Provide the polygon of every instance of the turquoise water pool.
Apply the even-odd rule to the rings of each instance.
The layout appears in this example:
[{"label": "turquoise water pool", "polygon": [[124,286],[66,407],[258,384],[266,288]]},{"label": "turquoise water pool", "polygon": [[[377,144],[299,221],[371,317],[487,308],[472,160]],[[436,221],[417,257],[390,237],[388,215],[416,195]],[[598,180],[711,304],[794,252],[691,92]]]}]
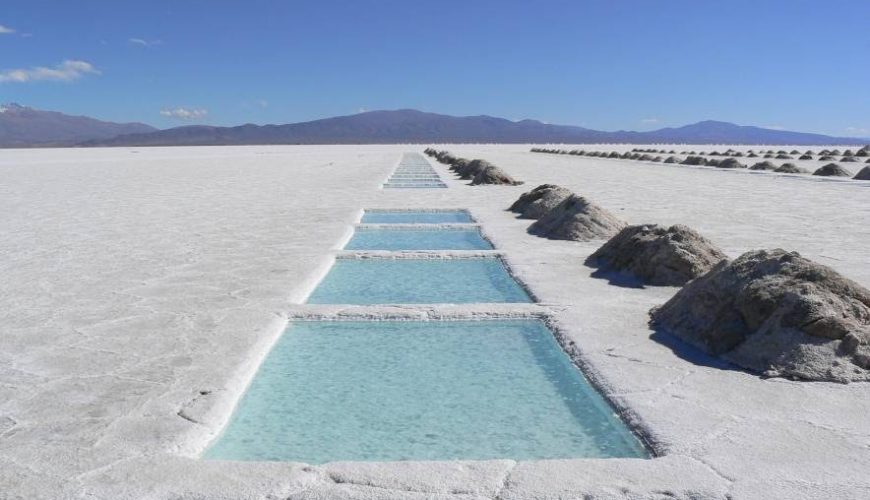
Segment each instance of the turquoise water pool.
[{"label": "turquoise water pool", "polygon": [[468,212],[464,210],[422,211],[391,211],[379,210],[377,211],[365,211],[361,221],[362,223],[373,224],[392,224],[396,223],[409,224],[464,223],[472,223],[473,220]]},{"label": "turquoise water pool", "polygon": [[645,449],[561,350],[545,325],[537,320],[420,322],[400,321],[344,322],[299,322],[292,324],[274,346],[238,405],[224,433],[205,453],[207,459],[301,461],[306,462],[477,459],[519,459],[647,457]]},{"label": "turquoise water pool", "polygon": [[475,250],[492,249],[492,245],[482,237],[478,229],[438,229],[434,230],[416,229],[369,229],[357,228],[352,238],[344,248],[348,250],[389,250],[393,251],[410,250]]},{"label": "turquoise water pool", "polygon": [[495,258],[463,258],[459,259],[337,259],[333,267],[309,297],[308,302],[314,304],[420,304],[443,303],[530,303],[530,297],[508,273],[501,261]]}]

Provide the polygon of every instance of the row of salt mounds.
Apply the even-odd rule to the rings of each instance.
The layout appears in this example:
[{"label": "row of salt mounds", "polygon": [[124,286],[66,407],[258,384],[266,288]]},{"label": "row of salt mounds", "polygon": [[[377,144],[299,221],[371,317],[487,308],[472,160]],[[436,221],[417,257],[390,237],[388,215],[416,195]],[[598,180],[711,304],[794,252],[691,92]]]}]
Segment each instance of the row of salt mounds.
[{"label": "row of salt mounds", "polygon": [[489,184],[496,185],[520,185],[524,182],[515,180],[500,168],[493,165],[485,160],[477,159],[470,161],[464,158],[455,157],[446,151],[438,151],[432,148],[427,148],[424,152],[428,155],[436,158],[439,162],[449,165],[451,170],[459,174],[461,179],[472,180],[471,185],[478,185]]},{"label": "row of salt mounds", "polygon": [[[656,225],[626,226],[586,260],[587,264],[631,275],[650,285],[678,286],[708,271],[716,264],[726,258],[725,254],[701,235],[685,226],[677,225],[667,228]],[[584,199],[585,203],[575,203],[559,212],[558,231],[547,231],[547,237],[562,239],[592,239],[610,234],[624,222]],[[508,209],[519,214],[523,218],[536,218],[547,217],[555,220],[558,216],[546,216],[574,194],[570,190],[554,184],[543,184],[522,195]],[[546,230],[540,227],[531,227],[528,231],[534,234]]]},{"label": "row of salt mounds", "polygon": [[544,184],[535,188],[531,191],[523,194],[509,208],[510,211],[520,214],[520,218],[537,219],[554,208],[573,193],[568,189],[557,185],[549,184]]},{"label": "row of salt mounds", "polygon": [[[651,157],[647,155],[631,154],[627,152],[622,154],[615,151],[608,154],[606,152],[574,150],[570,151],[554,149],[532,148],[530,152],[600,157],[615,159],[627,159],[657,162],[695,166],[706,166],[727,169],[738,169],[747,168],[747,166],[733,158],[728,158],[721,160],[694,155],[694,151],[687,158],[681,159],[675,156],[670,156],[662,161],[661,157]],[[834,163],[830,163],[814,171],[812,175],[819,176],[842,177],[851,177],[856,180],[870,180],[870,168],[865,167],[853,177],[851,172]],[[752,165],[749,169],[753,170],[772,171],[778,173],[801,174],[810,172],[791,163],[784,163],[779,167],[768,161],[762,161]],[[865,145],[856,156],[870,155],[870,149]],[[775,157],[781,159],[791,159],[786,154],[780,154]],[[822,156],[819,160],[836,160],[832,157]],[[855,161],[850,156],[839,161]],[[720,155],[714,151],[709,155]],[[750,153],[749,157],[758,157]],[[731,154],[727,150],[724,155]],[[774,157],[770,154],[764,157]],[[632,150],[642,151],[636,148]]]},{"label": "row of salt mounds", "polygon": [[661,286],[679,286],[709,271],[717,264],[727,258],[722,251],[697,232],[683,225],[674,225],[668,228],[658,225],[633,225],[625,228],[596,251],[587,259],[586,264],[602,269],[631,275],[646,284]]},{"label": "row of salt mounds", "polygon": [[601,238],[609,238],[627,226],[626,222],[583,197],[575,194],[571,194],[555,207],[544,214],[528,228],[528,233],[552,239],[580,241],[586,241]]},{"label": "row of salt mounds", "polygon": [[827,267],[808,260],[793,252],[778,249],[747,252],[732,262],[724,261],[708,273],[690,282],[665,304],[651,311],[652,324],[714,355],[718,355],[742,367],[767,375],[819,381],[870,381],[870,291]]}]

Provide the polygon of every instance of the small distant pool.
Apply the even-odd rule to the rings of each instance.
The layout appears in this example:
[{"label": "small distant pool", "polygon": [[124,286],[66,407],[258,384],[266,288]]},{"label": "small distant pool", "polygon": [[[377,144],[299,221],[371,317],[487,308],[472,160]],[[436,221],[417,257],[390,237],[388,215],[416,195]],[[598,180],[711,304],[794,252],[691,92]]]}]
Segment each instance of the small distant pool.
[{"label": "small distant pool", "polygon": [[417,189],[446,188],[446,184],[439,182],[388,182],[383,185],[383,188],[388,189],[395,189],[399,188],[406,189],[406,188]]},{"label": "small distant pool", "polygon": [[318,464],[333,461],[352,461],[529,459],[639,457],[649,456],[641,444],[567,358],[543,323],[533,319],[502,321],[443,321],[299,322],[292,324],[274,346],[241,400],[222,436],[207,451],[204,458],[224,460],[299,461]]},{"label": "small distant pool", "polygon": [[357,228],[352,238],[344,248],[348,250],[389,250],[393,251],[410,250],[476,250],[493,249],[492,245],[482,237],[477,228],[464,229],[373,229]]},{"label": "small distant pool", "polygon": [[363,216],[361,222],[365,224],[389,224],[398,223],[407,224],[470,223],[474,222],[468,212],[464,210],[422,211],[394,211],[379,210],[375,211],[365,211]]},{"label": "small distant pool", "polygon": [[443,303],[528,303],[532,301],[526,292],[509,274],[500,260],[496,258],[418,259],[337,259],[333,267],[309,297],[308,302],[315,304],[420,304]]},{"label": "small distant pool", "polygon": [[414,152],[403,153],[398,166],[387,181],[383,184],[383,188],[389,189],[402,188],[420,188],[424,189],[435,188],[446,188],[447,186],[425,158],[421,154]]}]

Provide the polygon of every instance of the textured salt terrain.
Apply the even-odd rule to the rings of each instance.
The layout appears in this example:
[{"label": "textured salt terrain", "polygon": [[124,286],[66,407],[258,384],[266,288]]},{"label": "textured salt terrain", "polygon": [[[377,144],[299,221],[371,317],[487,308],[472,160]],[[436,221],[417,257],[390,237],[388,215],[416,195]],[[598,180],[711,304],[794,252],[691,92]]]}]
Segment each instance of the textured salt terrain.
[{"label": "textured salt terrain", "polygon": [[[782,247],[827,265],[870,287],[870,182],[530,153],[527,146],[449,146],[458,157],[484,158],[527,182],[524,186],[468,186],[435,164],[450,189],[379,189],[408,146],[164,148],[72,150],[5,150],[0,155],[0,374],[0,498],[449,498],[453,499],[576,498],[870,498],[870,386],[766,380],[728,367],[649,330],[647,309],[668,300],[676,288],[623,288],[595,278],[583,262],[602,242],[553,241],[526,234],[529,223],[504,210],[530,186],[556,182],[612,211],[630,223],[687,224],[734,257],[749,249]],[[549,314],[564,346],[661,455],[654,459],[598,459],[539,461],[427,462],[307,464],[204,461],[197,456],[220,431],[242,391],[290,315],[333,317],[475,317]],[[308,306],[300,304],[328,269],[365,208],[469,208],[484,233],[541,303],[422,307]]]}]

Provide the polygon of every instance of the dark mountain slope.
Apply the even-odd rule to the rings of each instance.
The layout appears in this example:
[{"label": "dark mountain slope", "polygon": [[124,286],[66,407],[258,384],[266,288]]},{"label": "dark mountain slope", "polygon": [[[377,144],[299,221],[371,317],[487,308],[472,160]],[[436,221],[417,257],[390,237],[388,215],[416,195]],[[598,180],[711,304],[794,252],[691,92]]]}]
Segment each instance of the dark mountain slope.
[{"label": "dark mountain slope", "polygon": [[158,129],[139,123],[113,123],[82,116],[72,116],[57,112],[40,110],[12,103],[0,106],[0,147],[60,146],[76,144],[83,141],[94,139],[107,139],[123,134],[152,132]]}]

